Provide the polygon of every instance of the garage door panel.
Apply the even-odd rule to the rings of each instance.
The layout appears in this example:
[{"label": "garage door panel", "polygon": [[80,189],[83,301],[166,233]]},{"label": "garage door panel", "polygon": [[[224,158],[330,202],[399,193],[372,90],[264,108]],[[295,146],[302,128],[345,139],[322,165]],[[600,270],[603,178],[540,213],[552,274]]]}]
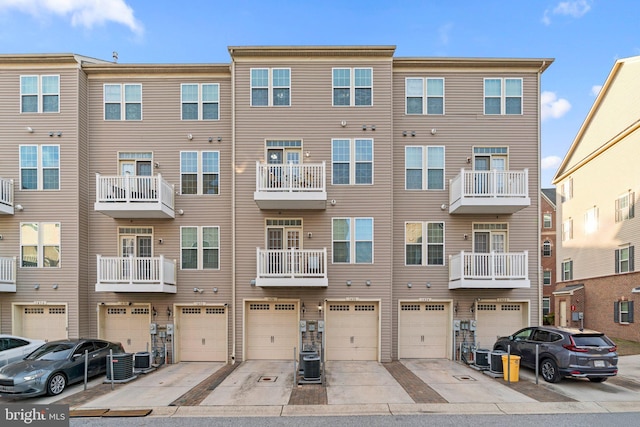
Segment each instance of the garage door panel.
[{"label": "garage door panel", "polygon": [[42,339],[48,341],[52,341],[67,338],[67,312],[65,306],[41,306],[26,306],[20,307],[21,313],[21,330],[16,332],[16,334],[35,339]]},{"label": "garage door panel", "polygon": [[378,316],[378,303],[358,303],[346,302],[344,303],[330,303],[325,325],[326,335],[326,350],[327,360],[378,360],[378,331],[379,327]]},{"label": "garage door panel", "polygon": [[248,302],[246,308],[246,359],[258,359],[269,360],[292,359],[294,355],[294,348],[298,348],[298,302],[270,302]]},{"label": "garage door panel", "polygon": [[449,341],[449,324],[450,312],[448,303],[401,302],[399,318],[399,358],[444,358],[448,357]]},{"label": "garage door panel", "polygon": [[492,349],[495,342],[498,336],[502,336],[509,335],[526,326],[526,304],[522,303],[479,303],[477,306],[477,320],[476,343],[479,348],[488,349]]},{"label": "garage door panel", "polygon": [[131,353],[147,351],[151,349],[151,337],[149,331],[149,326],[151,322],[149,307],[129,307],[131,306],[117,307],[104,307],[102,313],[103,317],[100,338],[110,341],[119,342],[122,344],[126,352]]},{"label": "garage door panel", "polygon": [[180,307],[179,311],[178,328],[176,332],[178,339],[180,361],[227,361],[227,315],[225,307]]}]

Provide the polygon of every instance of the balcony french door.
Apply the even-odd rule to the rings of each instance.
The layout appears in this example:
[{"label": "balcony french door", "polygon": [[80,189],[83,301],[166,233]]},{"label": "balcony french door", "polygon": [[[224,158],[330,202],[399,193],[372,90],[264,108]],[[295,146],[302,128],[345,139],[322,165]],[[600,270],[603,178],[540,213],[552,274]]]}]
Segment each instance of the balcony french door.
[{"label": "balcony french door", "polygon": [[476,231],[474,234],[474,253],[479,254],[488,254],[485,256],[476,258],[473,275],[476,276],[502,276],[506,274],[505,258],[501,257],[490,257],[489,254],[494,253],[505,253],[507,242],[507,231]]},{"label": "balcony french door", "polygon": [[292,251],[301,249],[301,228],[291,228],[287,227],[281,228],[267,228],[267,248],[269,251],[269,265],[268,269],[270,274],[283,274],[287,272],[299,272],[301,267],[299,258]]},{"label": "balcony french door", "polygon": [[[131,278],[133,272],[130,270],[134,264],[138,270],[136,277],[142,280],[147,280],[151,277],[152,261],[152,236],[148,235],[120,235],[120,255],[124,260],[122,267],[123,276],[127,278]],[[137,258],[150,258],[147,260],[141,260],[132,264],[128,261],[130,257]]]}]

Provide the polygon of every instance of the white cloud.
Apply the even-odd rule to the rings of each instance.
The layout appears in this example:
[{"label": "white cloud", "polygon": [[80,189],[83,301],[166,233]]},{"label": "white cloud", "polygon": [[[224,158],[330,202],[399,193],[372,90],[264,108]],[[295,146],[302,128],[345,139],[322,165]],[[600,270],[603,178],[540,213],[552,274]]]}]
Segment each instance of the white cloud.
[{"label": "white cloud", "polygon": [[565,1],[561,2],[554,8],[553,13],[560,15],[567,15],[571,16],[575,18],[579,18],[585,15],[591,8],[590,1],[586,0],[578,0],[574,1]]},{"label": "white cloud", "polygon": [[603,86],[601,85],[593,85],[591,89],[591,94],[596,97],[598,96]]},{"label": "white cloud", "polygon": [[592,0],[575,0],[571,1],[560,1],[553,10],[546,9],[541,20],[544,25],[551,25],[551,21],[550,14],[570,16],[574,18],[580,18],[590,11]]},{"label": "white cloud", "polygon": [[541,169],[557,169],[559,166],[562,160],[560,157],[556,156],[548,156],[541,159]]},{"label": "white cloud", "polygon": [[571,108],[571,104],[566,99],[562,98],[558,99],[556,93],[548,91],[544,91],[541,95],[541,118],[543,121],[549,118],[559,118],[565,115]]},{"label": "white cloud", "polygon": [[137,34],[143,33],[143,26],[134,16],[134,10],[123,0],[0,0],[0,10],[9,10],[14,9],[33,16],[39,18],[45,15],[52,14],[70,18],[72,26],[82,26],[91,29],[95,25],[102,25],[109,21],[124,25]]}]

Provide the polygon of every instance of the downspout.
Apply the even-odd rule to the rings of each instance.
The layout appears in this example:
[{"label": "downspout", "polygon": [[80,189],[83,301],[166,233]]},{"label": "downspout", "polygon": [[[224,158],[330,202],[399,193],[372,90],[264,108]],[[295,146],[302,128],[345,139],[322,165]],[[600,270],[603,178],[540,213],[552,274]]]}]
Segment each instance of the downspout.
[{"label": "downspout", "polygon": [[537,74],[538,96],[538,117],[537,130],[538,152],[538,163],[537,202],[537,244],[538,248],[537,253],[537,278],[538,300],[538,320],[537,325],[542,325],[543,323],[542,305],[543,297],[543,285],[541,280],[542,274],[542,269],[540,257],[541,251],[541,225],[540,227],[541,212],[541,142],[541,75],[546,64],[546,60],[543,60]]},{"label": "downspout", "polygon": [[231,363],[235,365],[236,359],[236,323],[237,325],[236,312],[237,307],[236,298],[236,151],[235,146],[236,136],[235,115],[236,111],[235,94],[235,62],[233,57],[233,53],[231,50],[231,84],[232,106],[231,115],[232,113],[232,139],[231,144],[232,156],[232,160],[231,164],[232,168],[232,252],[232,300],[231,304],[232,310],[232,344]]}]

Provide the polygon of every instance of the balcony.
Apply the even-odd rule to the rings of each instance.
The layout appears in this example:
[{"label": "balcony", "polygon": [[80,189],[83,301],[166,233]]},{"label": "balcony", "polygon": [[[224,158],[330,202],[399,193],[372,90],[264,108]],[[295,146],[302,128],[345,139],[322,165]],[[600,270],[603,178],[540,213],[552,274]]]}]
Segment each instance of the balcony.
[{"label": "balcony", "polygon": [[174,186],[163,180],[160,174],[153,176],[133,176],[129,175],[117,176],[103,176],[96,173],[96,201],[94,206],[95,210],[113,218],[140,219],[166,219],[175,218],[174,203]]},{"label": "balcony", "polygon": [[16,292],[16,279],[17,261],[16,257],[0,257],[0,292]]},{"label": "balcony", "polygon": [[322,210],[326,208],[327,195],[326,190],[326,167],[325,162],[318,164],[263,164],[256,162],[256,190],[254,194],[254,200],[260,209],[271,209]]},{"label": "balcony", "polygon": [[528,169],[521,171],[500,171],[496,170],[490,171],[467,171],[462,169],[460,174],[450,181],[449,214],[512,214],[531,205],[528,189]]},{"label": "balcony", "polygon": [[13,180],[8,179],[0,178],[0,215],[14,215],[14,185]]},{"label": "balcony", "polygon": [[163,293],[176,294],[176,261],[166,259],[162,256],[158,257],[105,257],[97,254],[97,275],[96,292],[129,292],[152,293]]},{"label": "balcony", "polygon": [[265,287],[328,287],[327,266],[327,249],[312,249],[266,250],[257,248],[257,269],[256,286]]},{"label": "balcony", "polygon": [[463,252],[449,257],[449,289],[499,289],[530,288],[530,282],[528,275],[528,252],[516,253],[467,253]]}]

